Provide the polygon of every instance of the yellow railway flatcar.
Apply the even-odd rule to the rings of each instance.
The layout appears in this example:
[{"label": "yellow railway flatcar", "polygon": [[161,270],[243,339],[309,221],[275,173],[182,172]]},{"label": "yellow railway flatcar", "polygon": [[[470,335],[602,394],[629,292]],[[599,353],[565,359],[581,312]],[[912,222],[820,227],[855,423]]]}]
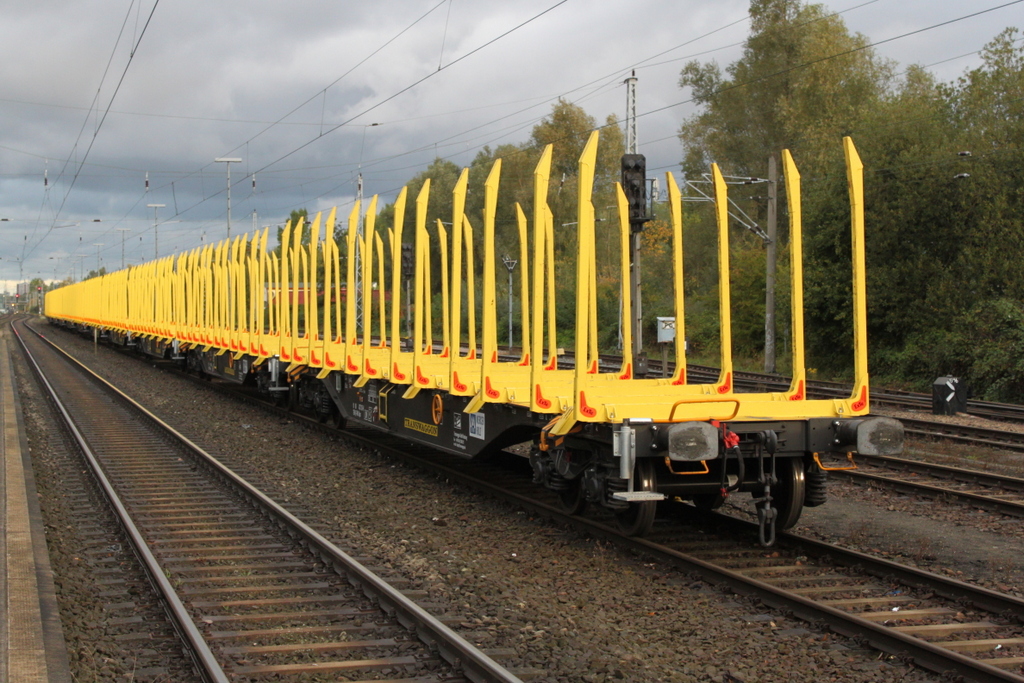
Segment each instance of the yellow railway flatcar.
[{"label": "yellow railway flatcar", "polygon": [[[428,225],[429,180],[413,200],[411,227],[406,225],[407,191],[398,194],[387,248],[376,220],[376,196],[368,204],[362,229],[358,202],[350,214],[342,246],[334,238],[335,213],[313,220],[309,242],[303,243],[301,225],[287,225],[278,249],[268,250],[266,230],[63,287],[46,294],[46,315],[54,322],[96,329],[116,344],[132,345],[151,355],[178,359],[193,370],[252,385],[267,396],[301,405],[340,423],[370,426],[465,457],[529,441],[535,480],[557,491],[565,509],[577,513],[590,504],[613,510],[623,530],[638,535],[650,530],[659,500],[684,499],[712,509],[736,491],[752,495],[765,543],[771,543],[776,529],[795,525],[803,507],[825,502],[824,454],[896,454],[902,449],[903,426],[889,418],[869,417],[862,164],[850,139],[844,140],[851,208],[854,369],[854,389],[847,399],[809,400],[804,365],[802,234],[799,173],[788,151],[782,155],[790,218],[793,379],[788,391],[749,394],[736,390],[732,365],[726,184],[716,165],[712,169],[718,235],[721,371],[717,382],[697,384],[686,381],[681,194],[671,174],[666,174],[672,237],[672,287],[677,328],[674,375],[656,378],[636,376],[629,325],[623,326],[623,357],[617,367],[603,367],[598,351],[596,220],[592,197],[599,134],[593,133],[580,158],[578,178],[574,331],[574,355],[562,354],[556,343],[554,233],[548,201],[551,148],[545,149],[535,170],[532,217],[516,206],[521,282],[519,324],[525,337],[521,353],[498,353],[495,229],[501,162],[496,161],[485,184],[482,263],[473,264],[474,229],[465,212],[468,170],[454,187],[451,227]],[[621,186],[616,189],[622,318],[631,320],[628,199]],[[402,277],[402,245],[413,244],[412,272]],[[411,332],[402,336],[402,303],[411,299]],[[440,254],[440,287],[434,287],[431,252]]]}]

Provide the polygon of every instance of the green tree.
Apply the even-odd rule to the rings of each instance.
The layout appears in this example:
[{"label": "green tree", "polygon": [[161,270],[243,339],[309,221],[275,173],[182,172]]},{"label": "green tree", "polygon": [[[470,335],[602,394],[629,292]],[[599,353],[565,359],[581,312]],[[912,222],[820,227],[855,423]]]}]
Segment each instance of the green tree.
[{"label": "green tree", "polygon": [[[303,233],[301,241],[302,244],[309,244],[311,235],[311,227],[308,223],[308,212],[306,208],[291,211],[286,223],[291,223],[292,229],[292,235],[294,235],[294,230],[297,225],[302,225]],[[278,226],[277,230],[278,254],[280,254],[280,247],[285,225]]]},{"label": "green tree", "polygon": [[[819,345],[832,359],[847,356],[834,347],[836,319],[849,326],[848,303],[848,268],[836,269],[835,263],[849,263],[848,210],[840,140],[890,97],[893,82],[892,65],[867,48],[868,38],[848,31],[841,19],[819,4],[805,4],[797,0],[751,0],[751,31],[739,60],[722,69],[715,63],[690,62],[684,66],[679,82],[702,108],[680,126],[685,176],[697,179],[716,161],[727,176],[765,176],[768,157],[790,148],[805,178],[820,178],[824,181],[804,184],[805,222],[817,231],[806,236],[809,316],[828,322],[826,341]],[[752,358],[763,349],[763,243],[744,232],[732,230],[732,280],[749,284],[733,288],[732,297],[735,354]],[[688,281],[698,288],[687,293],[695,319],[691,327],[706,342],[717,336],[717,272],[706,264],[714,263],[715,227],[709,206],[688,213],[686,232]],[[767,206],[763,197],[747,201],[735,187],[729,195],[761,223]],[[784,246],[788,238],[783,190],[780,186],[779,238]],[[788,286],[778,278],[777,299],[788,302]],[[788,316],[780,305],[776,314],[784,335]],[[810,303],[817,296],[825,300]]]},{"label": "green tree", "polygon": [[806,5],[798,0],[752,0],[750,5],[751,31],[741,58],[727,67],[725,77],[717,64],[692,61],[683,66],[679,87],[689,88],[701,111],[684,122],[679,133],[684,147],[684,169],[689,177],[699,177],[713,160],[729,166],[725,172],[743,176],[763,176],[767,158],[785,148],[797,155],[808,169],[819,157],[835,158],[836,141],[885,96],[892,77],[892,66],[866,47],[870,41],[863,35],[849,33],[843,21],[821,4]]}]

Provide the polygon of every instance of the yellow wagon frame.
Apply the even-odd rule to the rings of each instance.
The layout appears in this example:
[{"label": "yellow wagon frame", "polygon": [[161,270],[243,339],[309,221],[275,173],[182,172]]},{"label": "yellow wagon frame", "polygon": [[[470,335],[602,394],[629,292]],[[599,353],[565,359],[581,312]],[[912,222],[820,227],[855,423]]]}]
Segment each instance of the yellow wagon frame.
[{"label": "yellow wagon frame", "polygon": [[[302,224],[286,225],[279,250],[269,251],[267,229],[53,290],[46,295],[46,316],[174,344],[179,351],[196,348],[252,358],[254,368],[271,357],[287,364],[290,376],[309,371],[323,378],[335,371],[355,376],[355,387],[375,379],[403,386],[406,399],[426,389],[471,398],[464,412],[477,412],[487,403],[513,404],[551,417],[550,434],[566,434],[578,423],[617,423],[639,419],[667,422],[720,420],[759,421],[859,416],[869,412],[864,231],[863,166],[851,139],[844,139],[851,212],[854,365],[854,388],[848,399],[808,400],[804,357],[802,235],[800,175],[788,150],[782,156],[789,210],[792,289],[792,385],[784,392],[742,393],[735,390],[732,356],[727,188],[717,164],[712,169],[718,238],[721,374],[714,384],[690,384],[686,376],[682,194],[671,174],[666,174],[672,241],[676,371],[670,378],[635,378],[630,326],[625,326],[621,367],[601,372],[598,354],[595,217],[592,197],[599,133],[593,132],[579,160],[574,368],[560,369],[556,337],[552,215],[547,202],[552,150],[545,147],[534,172],[532,218],[516,205],[521,267],[519,324],[526,333],[521,355],[502,358],[497,341],[495,230],[501,160],[495,162],[486,181],[482,223],[483,257],[479,271],[473,262],[474,229],[465,212],[468,172],[464,170],[454,189],[451,231],[427,224],[430,183],[426,182],[416,197],[414,215],[415,270],[411,292],[405,292],[399,270],[407,201],[405,188],[395,202],[388,250],[375,225],[377,196],[368,203],[362,236],[358,228],[361,206],[357,202],[348,216],[344,258],[332,233],[336,212],[314,218],[304,244]],[[632,319],[628,293],[629,229],[625,196],[619,186],[617,196],[623,319]],[[433,339],[431,241],[438,240],[441,266],[441,339]],[[411,293],[415,313],[408,349],[401,343],[401,302]],[[479,348],[477,342],[476,277],[482,281]],[[357,278],[363,295],[362,313],[356,315]],[[390,308],[383,291],[390,263]],[[356,272],[355,250],[361,251],[360,270]]]}]

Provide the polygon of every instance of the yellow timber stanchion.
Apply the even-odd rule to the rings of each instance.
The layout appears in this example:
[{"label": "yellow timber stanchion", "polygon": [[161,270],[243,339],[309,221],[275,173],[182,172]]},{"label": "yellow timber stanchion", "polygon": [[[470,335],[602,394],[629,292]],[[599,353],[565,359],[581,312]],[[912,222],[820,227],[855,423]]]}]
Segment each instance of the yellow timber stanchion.
[{"label": "yellow timber stanchion", "polygon": [[235,313],[234,340],[235,360],[239,360],[244,356],[252,353],[250,346],[251,310],[249,303],[249,269],[248,264],[251,259],[252,243],[258,241],[255,236],[250,238],[249,234],[243,234],[235,260],[235,275],[233,279],[235,290]]},{"label": "yellow timber stanchion", "polygon": [[867,342],[866,271],[863,170],[863,165],[851,138],[845,136],[843,142],[846,161],[851,213],[853,288],[854,350],[854,388],[850,398],[849,408],[856,414],[866,414],[869,410],[869,386]]},{"label": "yellow timber stanchion", "polygon": [[[451,347],[449,369],[449,393],[458,396],[474,396],[480,391],[481,361],[476,352],[475,298],[473,291],[472,230],[465,216],[465,205],[469,173],[468,168],[463,170],[453,190],[451,294],[450,301],[450,339]],[[466,288],[467,345],[464,355],[462,348],[463,284]],[[392,305],[396,307],[399,303],[393,300]],[[463,257],[465,253],[465,268]]]},{"label": "yellow timber stanchion", "polygon": [[[375,227],[376,210],[378,197],[374,195],[367,210],[364,223],[364,238],[361,244],[362,254],[361,264],[362,300],[363,304],[362,319],[362,328],[363,332],[360,359],[360,376],[353,385],[359,387],[364,386],[369,380],[386,378],[389,373],[390,356],[384,324],[384,305],[383,288],[374,288],[374,249],[378,250],[378,260],[379,280],[383,283],[384,267],[382,258],[383,246]],[[377,296],[381,319],[379,341],[376,347],[372,342],[373,315],[375,294]]]},{"label": "yellow timber stanchion", "polygon": [[718,228],[719,307],[720,327],[720,378],[714,386],[714,392],[719,395],[731,394],[733,388],[732,338],[731,331],[731,300],[727,188],[723,177],[717,164],[712,164],[712,180],[714,189],[716,221]]},{"label": "yellow timber stanchion", "polygon": [[291,260],[291,235],[293,228],[292,222],[290,220],[286,225],[281,237],[280,252],[278,260],[278,317],[279,321],[278,326],[280,338],[280,360],[291,365],[293,359],[292,351],[293,347],[291,313],[292,285]]},{"label": "yellow timber stanchion", "polygon": [[787,400],[804,400],[806,396],[806,377],[804,343],[804,305],[803,282],[802,209],[800,181],[800,175],[789,150],[783,150],[782,157],[788,207],[790,236],[791,305],[792,365],[792,380],[787,395]]},{"label": "yellow timber stanchion", "polygon": [[401,273],[404,217],[407,200],[407,188],[403,187],[394,203],[394,219],[392,231],[392,280],[391,289],[392,293],[391,340],[390,364],[391,370],[391,383],[411,385],[413,374],[413,352],[403,351],[401,341],[401,311],[404,292]]},{"label": "yellow timber stanchion", "polygon": [[254,277],[254,304],[256,311],[255,335],[256,351],[261,360],[276,355],[278,351],[276,339],[273,330],[272,302],[270,297],[271,277],[270,264],[266,250],[269,228],[265,228],[255,258],[257,266],[257,271]]},{"label": "yellow timber stanchion", "polygon": [[334,236],[334,229],[336,217],[336,207],[330,211],[325,228],[325,238],[323,251],[324,283],[323,329],[320,350],[323,360],[323,367],[318,377],[322,379],[332,371],[340,370],[342,359],[341,344],[342,336],[340,327],[341,323],[340,306],[340,266],[337,245]]},{"label": "yellow timber stanchion", "polygon": [[[453,229],[453,251],[458,250],[459,256],[453,256],[453,269],[456,281],[461,281],[462,263],[465,262],[466,308],[466,354],[461,356],[461,341],[456,342],[456,352],[451,361],[451,385],[449,389],[456,396],[476,396],[481,388],[482,358],[477,349],[477,332],[474,251],[474,231],[468,217],[461,215],[461,229]],[[454,328],[452,338],[459,340],[461,336],[461,310],[457,316],[453,311],[452,317]],[[451,298],[454,306],[456,301],[461,304],[461,291]]]},{"label": "yellow timber stanchion", "polygon": [[292,360],[288,370],[289,376],[301,367],[309,364],[309,346],[308,331],[302,328],[308,321],[300,319],[300,311],[305,318],[305,305],[309,297],[304,297],[300,304],[300,299],[309,283],[303,281],[308,275],[307,270],[308,264],[306,250],[302,244],[302,236],[305,228],[300,221],[297,226],[293,226],[292,239],[292,245],[290,253],[290,270],[292,278],[289,284],[290,292],[291,321],[290,326]]},{"label": "yellow timber stanchion", "polygon": [[374,233],[374,240],[375,251],[377,259],[378,273],[377,285],[374,289],[378,300],[379,321],[379,343],[371,355],[371,362],[375,363],[375,366],[380,368],[381,376],[386,379],[390,376],[389,362],[390,356],[388,334],[386,288],[384,284],[385,274],[386,252],[383,241],[379,233]]},{"label": "yellow timber stanchion", "polygon": [[323,250],[324,266],[324,309],[323,336],[320,348],[323,360],[323,368],[320,374],[324,376],[331,371],[341,370],[344,360],[344,339],[342,325],[342,312],[341,308],[342,294],[340,284],[340,257],[335,236],[336,208],[331,208],[325,228],[325,238]]},{"label": "yellow timber stanchion", "polygon": [[319,259],[319,240],[322,212],[318,212],[312,224],[308,250],[303,251],[304,255],[308,252],[304,290],[305,294],[305,306],[304,337],[306,341],[308,352],[307,366],[314,368],[322,368],[324,358],[321,352],[322,344],[319,335],[319,318],[318,305],[319,287],[317,263]]},{"label": "yellow timber stanchion", "polygon": [[431,290],[429,235],[426,226],[430,182],[428,178],[417,197],[415,227],[416,232],[415,249],[415,258],[416,271],[414,289],[413,342],[412,384],[402,397],[412,399],[420,390],[442,388],[447,384],[450,365],[447,349],[442,350],[443,355],[433,353],[431,303],[430,298]]},{"label": "yellow timber stanchion", "polygon": [[355,255],[358,233],[358,223],[361,207],[360,202],[356,201],[353,208],[348,217],[346,241],[347,247],[345,297],[344,346],[342,351],[344,360],[343,371],[347,374],[356,375],[360,374],[359,361],[361,354],[358,345],[358,339],[356,302]]},{"label": "yellow timber stanchion", "polygon": [[[547,202],[553,146],[549,144],[545,148],[534,170],[533,228],[534,242],[532,302],[533,307],[530,367],[530,408],[535,412],[554,414],[563,414],[571,405],[574,374],[571,370],[561,370],[557,368],[558,351],[557,347],[554,269],[553,256],[553,218]],[[544,352],[545,326],[545,311],[547,322],[547,357]]]},{"label": "yellow timber stanchion", "polygon": [[223,240],[220,245],[217,270],[218,318],[218,349],[217,356],[222,355],[230,350],[230,318],[231,294],[229,284],[229,266],[231,246],[231,240]]},{"label": "yellow timber stanchion", "polygon": [[214,245],[209,245],[202,250],[200,262],[201,284],[200,334],[204,352],[210,349],[214,341],[211,333],[213,320],[213,299],[214,295],[212,266],[214,249]]},{"label": "yellow timber stanchion", "polygon": [[417,269],[416,282],[417,302],[414,313],[414,370],[413,385],[404,395],[410,398],[420,389],[447,389],[451,369],[450,356],[450,331],[444,328],[450,324],[450,316],[446,307],[449,306],[447,265],[443,262],[447,257],[447,233],[439,222],[438,241],[441,260],[441,288],[442,292],[441,311],[443,333],[440,353],[435,353],[433,341],[432,300],[432,268],[430,254],[430,239],[426,226],[427,196],[422,190],[417,200],[417,215],[416,220],[417,238],[416,243]]},{"label": "yellow timber stanchion", "polygon": [[[484,281],[481,389],[466,407],[464,412],[477,412],[486,403],[510,403],[527,406],[530,402],[531,368],[528,362],[530,345],[524,340],[523,353],[517,361],[501,362],[498,357],[497,328],[497,305],[495,271],[496,265],[495,242],[495,222],[501,165],[497,159],[485,184],[484,245],[483,275]],[[529,270],[527,259],[527,220],[521,208],[517,203],[516,207],[521,266],[524,288]],[[524,290],[519,322],[523,330],[529,330],[528,312],[528,301]]]}]

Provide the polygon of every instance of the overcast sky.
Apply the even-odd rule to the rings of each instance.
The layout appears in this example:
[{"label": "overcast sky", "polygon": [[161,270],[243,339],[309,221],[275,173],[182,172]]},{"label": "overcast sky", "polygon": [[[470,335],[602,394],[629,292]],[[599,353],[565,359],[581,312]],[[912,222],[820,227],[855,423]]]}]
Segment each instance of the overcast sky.
[{"label": "overcast sky", "polygon": [[[678,169],[682,149],[675,135],[681,120],[695,112],[677,83],[679,70],[688,59],[715,60],[723,67],[737,58],[749,28],[746,0],[520,0],[500,3],[464,0],[397,0],[316,2],[169,0],[103,0],[0,0],[0,281],[9,290],[19,277],[61,278],[103,265],[112,271],[124,260],[134,264],[154,257],[154,203],[161,257],[226,235],[226,165],[215,157],[242,158],[232,165],[232,235],[252,228],[254,211],[259,226],[280,224],[294,208],[350,210],[361,168],[367,194],[391,201],[403,183],[438,156],[466,166],[483,146],[523,142],[559,96],[577,103],[598,120],[625,113],[624,77],[637,68],[639,113],[661,109],[638,120],[640,151],[648,156],[648,174]],[[1007,26],[1024,26],[1024,3],[958,21],[960,17],[1004,4],[1006,0],[830,0],[824,3],[854,30],[877,42],[947,21],[953,23],[881,45],[877,51],[902,65],[924,64],[945,82],[980,64],[975,52]]]}]

